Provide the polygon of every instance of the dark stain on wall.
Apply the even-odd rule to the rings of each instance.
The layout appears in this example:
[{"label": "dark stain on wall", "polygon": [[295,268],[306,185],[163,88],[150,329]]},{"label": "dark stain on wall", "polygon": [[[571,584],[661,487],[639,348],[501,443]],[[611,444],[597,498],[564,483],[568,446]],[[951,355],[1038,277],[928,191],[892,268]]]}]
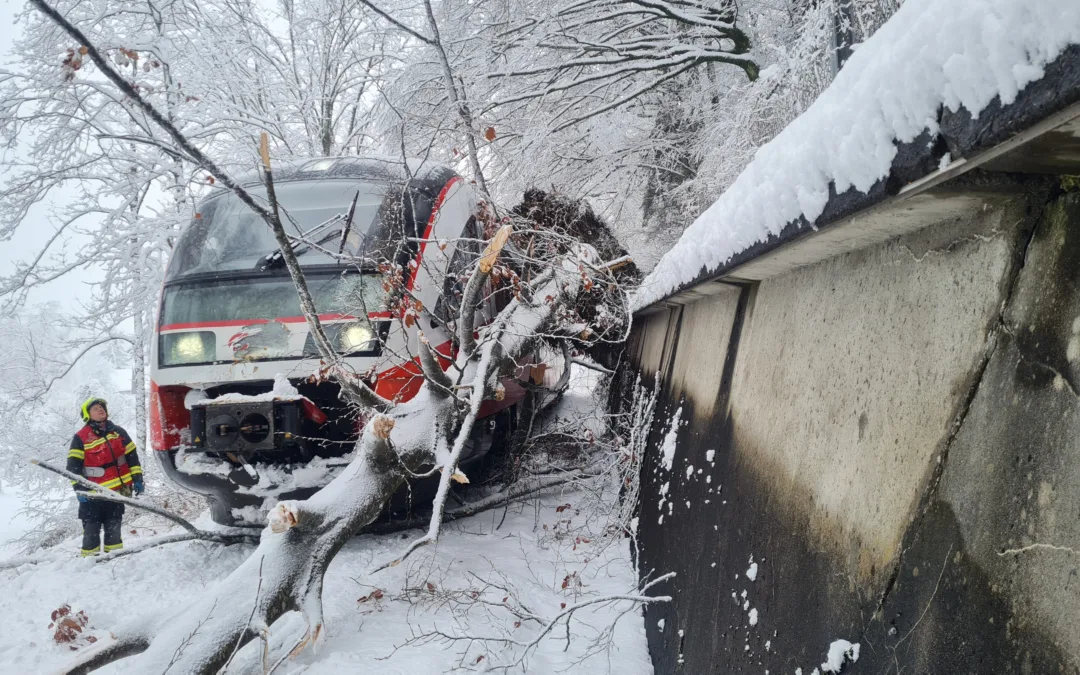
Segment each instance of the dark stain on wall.
[{"label": "dark stain on wall", "polygon": [[911,532],[897,579],[881,609],[861,634],[862,658],[848,672],[897,673],[899,669],[914,675],[945,673],[997,674],[1014,673],[1027,675],[1070,672],[1065,655],[1045,636],[1013,612],[1008,592],[994,586],[987,574],[969,555],[953,509],[946,503],[935,499],[918,530]]},{"label": "dark stain on wall", "polygon": [[1011,336],[1023,357],[1018,365],[1020,384],[1035,389],[1042,389],[1052,385],[1056,376],[1062,376],[1074,390],[1080,390],[1080,380],[1068,358],[1070,341],[1078,334],[1072,325],[1078,310],[1077,301],[1080,296],[1080,227],[1075,226],[1080,220],[1080,193],[1068,193],[1051,203],[1034,234],[1033,243],[1039,258],[1034,263],[1039,269],[1026,292],[1021,293],[1016,306],[1007,318]]},{"label": "dark stain on wall", "polygon": [[[678,340],[679,309],[672,313],[662,361],[661,394],[648,451],[642,465],[637,561],[643,579],[674,571],[677,577],[654,588],[656,594],[672,594],[672,603],[649,605],[645,612],[646,633],[656,673],[794,673],[797,667],[806,675],[822,665],[830,643],[840,637],[861,644],[860,659],[842,672],[905,675],[1076,672],[1072,658],[1015,599],[1015,590],[995,566],[993,579],[964,537],[960,522],[996,523],[1004,533],[1014,526],[1020,502],[1010,496],[1030,489],[1024,480],[1036,461],[1034,454],[1014,452],[1031,432],[1047,452],[1069,452],[1050,427],[1037,434],[1021,407],[1006,414],[1007,402],[1027,386],[1044,393],[1054,389],[1052,368],[1069,373],[1070,364],[1062,361],[1080,304],[1080,195],[1064,195],[1048,206],[1032,239],[1042,256],[1029,266],[1006,318],[1025,325],[1024,338],[1016,341],[1008,330],[979,379],[969,418],[956,436],[961,455],[944,469],[957,481],[978,484],[987,464],[1015,459],[1016,471],[989,480],[974,504],[951,504],[935,490],[929,492],[903,539],[902,552],[887,584],[870,589],[848,574],[861,542],[850,532],[831,539],[848,542],[849,550],[839,550],[812,535],[813,496],[769,461],[740,430],[727,405],[743,325],[753,311],[754,286],[743,287],[727,353],[719,396],[711,417],[696,416],[693,404],[671,391],[670,368]],[[662,466],[660,451],[672,414],[682,406],[675,459],[670,471]],[[756,581],[746,576],[752,561],[758,565]],[[868,424],[864,413],[855,420],[861,430]],[[1026,365],[1020,355],[1026,349],[1034,355]],[[871,578],[883,579],[882,570],[871,570]],[[640,337],[630,353],[641,354]],[[751,625],[751,609],[756,610],[757,625]]]}]

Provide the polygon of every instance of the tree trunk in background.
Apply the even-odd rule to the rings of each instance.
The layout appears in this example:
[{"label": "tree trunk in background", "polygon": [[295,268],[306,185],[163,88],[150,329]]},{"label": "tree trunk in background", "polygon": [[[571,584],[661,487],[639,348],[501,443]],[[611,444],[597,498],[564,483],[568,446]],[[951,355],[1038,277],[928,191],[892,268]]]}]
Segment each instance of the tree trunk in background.
[{"label": "tree trunk in background", "polygon": [[133,315],[134,331],[134,336],[132,348],[132,390],[135,414],[135,436],[134,440],[138,449],[146,452],[146,413],[147,409],[146,380],[147,345],[146,334],[147,326],[145,310],[140,310]]},{"label": "tree trunk in background", "polygon": [[[647,175],[642,201],[642,220],[646,234],[654,243],[653,248],[660,251],[670,248],[695,216],[690,203],[692,195],[677,192],[682,186],[696,177],[702,156],[697,147],[697,134],[702,128],[701,112],[683,93],[687,87],[687,80],[680,78],[667,84],[663,103],[655,116],[651,138],[664,141],[649,153]],[[709,77],[693,72],[686,77],[691,83],[688,87],[709,86]],[[646,268],[656,261],[641,260]]]},{"label": "tree trunk in background", "polygon": [[853,52],[853,45],[856,40],[856,24],[857,18],[855,10],[854,0],[838,0],[835,9],[833,20],[833,78],[839,72]]}]

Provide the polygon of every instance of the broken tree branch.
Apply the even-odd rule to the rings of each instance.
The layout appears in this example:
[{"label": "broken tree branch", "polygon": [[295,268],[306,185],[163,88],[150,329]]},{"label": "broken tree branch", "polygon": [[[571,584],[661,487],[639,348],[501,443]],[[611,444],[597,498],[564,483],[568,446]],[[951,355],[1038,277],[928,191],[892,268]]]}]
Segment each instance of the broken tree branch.
[{"label": "broken tree branch", "polygon": [[[272,513],[270,526],[262,531],[257,549],[213,590],[172,612],[153,611],[114,629],[116,640],[88,648],[68,672],[82,672],[137,653],[124,669],[137,672],[215,673],[224,666],[235,649],[260,636],[287,612],[298,611],[308,626],[293,653],[318,640],[323,628],[322,590],[326,570],[343,545],[363,526],[373,521],[408,475],[433,464],[441,467],[440,482],[426,539],[414,543],[413,548],[438,538],[450,484],[484,400],[489,397],[497,379],[533,347],[549,322],[576,299],[588,267],[598,258],[591,247],[577,247],[564,258],[556,256],[490,324],[477,330],[474,314],[484,285],[510,232],[508,228],[494,239],[470,280],[470,301],[459,310],[458,325],[468,325],[467,337],[454,362],[462,382],[471,385],[467,403],[437,390],[438,376],[428,361],[429,376],[411,401],[395,405],[380,398],[344,366],[323,332],[300,266],[278,215],[267,140],[260,147],[270,207],[266,208],[214,164],[127,82],[88,39],[44,0],[30,1],[85,47],[100,71],[169,135],[187,156],[214,176],[272,228],[320,353],[351,401],[385,412],[372,417],[362,429],[354,458],[330,483],[306,500],[280,502]],[[466,106],[459,106],[465,132],[473,128]],[[254,598],[254,607],[232,601],[236,598]],[[430,4],[424,3],[433,22]]]},{"label": "broken tree branch", "polygon": [[[539,476],[522,481],[481,499],[445,511],[443,523],[449,522],[513,504],[556,488],[565,486],[581,479],[590,477],[590,473],[576,472],[547,476]],[[366,533],[384,535],[421,528],[430,522],[430,517],[411,518],[372,525],[365,529]]]},{"label": "broken tree branch", "polygon": [[570,622],[576,613],[588,607],[626,602],[639,606],[672,601],[673,597],[668,595],[652,596],[645,593],[659,583],[675,578],[676,574],[671,572],[652,580],[633,592],[600,596],[581,601],[571,605],[563,605],[562,610],[549,619],[525,607],[511,591],[490,581],[485,582],[510,596],[514,596],[515,606],[504,601],[496,605],[479,597],[472,602],[497,606],[510,612],[522,622],[530,621],[538,625],[539,629],[530,641],[502,635],[451,634],[437,629],[419,634],[407,641],[404,645],[435,641],[496,644],[517,651],[508,662],[485,664],[485,670],[490,669],[505,671],[525,664],[531,652],[561,623],[565,623],[568,643],[570,639]]},{"label": "broken tree branch", "polygon": [[[581,278],[574,263],[564,260],[538,276],[533,295],[551,300],[529,305],[520,298],[512,299],[493,322],[484,328],[483,343],[472,355],[459,350],[458,367],[471,383],[468,407],[459,425],[457,434],[446,458],[442,460],[439,486],[433,502],[431,519],[427,533],[410,544],[400,557],[383,563],[371,570],[371,574],[399,564],[421,548],[438,540],[446,501],[454,475],[483,401],[487,397],[489,380],[503,362],[516,362],[517,358],[551,317],[559,298],[574,299],[581,285]],[[470,310],[463,302],[460,312],[462,322]],[[557,268],[568,277],[562,280],[555,274]],[[478,264],[473,277],[484,275]]]},{"label": "broken tree branch", "polygon": [[428,339],[421,332],[419,336],[419,356],[423,374],[425,378],[432,386],[432,392],[448,396],[453,394],[453,381],[447,373],[442,368],[437,356],[431,347]]},{"label": "broken tree branch", "polygon": [[459,332],[459,350],[467,356],[471,355],[476,345],[474,337],[475,327],[475,314],[480,302],[484,285],[488,279],[502,250],[507,242],[512,231],[512,226],[508,224],[501,227],[486,247],[473,273],[470,277],[463,293],[460,305]]},{"label": "broken tree branch", "polygon": [[354,403],[385,413],[393,404],[378,395],[344,365],[339,354],[328,338],[318,316],[318,312],[293,248],[292,241],[285,231],[280,218],[279,206],[275,190],[269,151],[268,135],[265,131],[260,134],[260,154],[263,164],[263,175],[270,207],[264,218],[271,228],[299,297],[302,311],[310,328],[311,334],[323,360],[332,366],[332,372],[342,391]]},{"label": "broken tree branch", "polygon": [[615,372],[598,364],[591,360],[578,357],[573,357],[570,363],[608,375],[613,375]]},{"label": "broken tree branch", "polygon": [[[89,558],[95,563],[102,563],[109,562],[118,558],[138,553],[167,544],[189,541],[205,541],[227,545],[239,543],[249,543],[253,544],[258,542],[258,533],[219,533],[217,538],[209,540],[202,536],[205,531],[197,530],[193,532],[183,532],[140,540],[138,544],[95,556]],[[26,565],[34,565],[53,562],[59,560],[70,559],[70,556],[59,554],[40,556],[33,556],[9,559],[0,562],[0,570],[14,569]]]}]

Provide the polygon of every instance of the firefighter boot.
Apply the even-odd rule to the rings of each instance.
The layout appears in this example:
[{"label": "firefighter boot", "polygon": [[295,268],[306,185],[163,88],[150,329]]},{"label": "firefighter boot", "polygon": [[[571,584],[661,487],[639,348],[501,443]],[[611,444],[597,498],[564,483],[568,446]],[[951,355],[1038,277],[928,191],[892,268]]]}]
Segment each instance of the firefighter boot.
[{"label": "firefighter boot", "polygon": [[120,517],[117,517],[104,520],[104,550],[106,554],[123,548],[122,535],[122,521]]},{"label": "firefighter boot", "polygon": [[100,531],[102,527],[102,522],[96,519],[90,518],[83,518],[83,538],[81,554],[84,557],[93,556],[99,554],[100,544]]}]

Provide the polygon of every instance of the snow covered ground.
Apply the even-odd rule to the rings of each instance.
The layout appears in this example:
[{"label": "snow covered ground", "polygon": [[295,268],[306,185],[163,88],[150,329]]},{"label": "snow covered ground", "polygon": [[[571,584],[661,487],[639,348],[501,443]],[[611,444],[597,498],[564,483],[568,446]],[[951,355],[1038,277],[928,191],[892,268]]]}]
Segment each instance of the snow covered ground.
[{"label": "snow covered ground", "polygon": [[[315,650],[309,650],[277,671],[287,673],[443,673],[463,664],[481,669],[489,663],[508,660],[510,653],[474,645],[437,643],[396,648],[413,635],[436,627],[449,633],[508,636],[529,641],[538,631],[529,621],[515,627],[516,616],[499,606],[508,592],[484,586],[483,580],[514,589],[519,600],[539,615],[554,617],[563,605],[607,594],[628,592],[635,585],[626,539],[610,547],[578,541],[573,493],[513,507],[499,529],[501,510],[450,523],[437,549],[370,577],[365,574],[372,564],[397,555],[416,533],[359,537],[345,547],[327,573],[324,597],[328,630]],[[4,630],[0,634],[0,673],[47,672],[62,665],[71,652],[68,647],[53,643],[49,612],[68,602],[74,611],[83,610],[98,635],[128,616],[170,611],[227,575],[253,549],[248,546],[224,547],[199,543],[183,543],[158,548],[104,564],[72,559],[0,572],[0,616],[4,616]],[[525,672],[616,673],[627,675],[651,672],[641,613],[624,602],[582,613],[572,624],[568,650],[565,627],[560,624],[526,660]],[[303,633],[300,616],[287,616],[272,628],[272,660]],[[261,672],[259,651],[253,643],[239,653],[228,672]],[[596,646],[596,636],[628,608],[616,625],[610,648],[586,657]],[[465,615],[451,608],[469,602],[473,591],[496,606],[476,605]],[[125,672],[120,663],[100,672]]]},{"label": "snow covered ground", "polygon": [[12,555],[16,552],[15,547],[12,543],[32,526],[19,512],[22,507],[22,503],[18,496],[17,492],[13,492],[10,488],[4,487],[0,494],[0,560]]},{"label": "snow covered ground", "polygon": [[[516,661],[524,651],[501,643],[438,640],[406,646],[408,639],[436,629],[446,634],[504,638],[529,642],[540,633],[540,623],[522,619],[507,608],[525,608],[548,621],[573,604],[608,595],[634,592],[636,579],[626,538],[605,535],[605,523],[588,510],[584,494],[568,492],[514,505],[505,513],[500,509],[448,523],[437,547],[422,551],[400,565],[369,576],[368,569],[399,555],[418,532],[356,537],[341,551],[327,573],[324,595],[326,630],[318,645],[284,664],[276,673],[445,673],[457,668],[481,670]],[[66,604],[88,616],[88,629],[103,637],[110,627],[134,616],[172,612],[225,577],[254,550],[246,545],[228,547],[192,542],[167,545],[101,564],[74,557],[80,543],[71,539],[55,551],[71,557],[0,572],[0,616],[4,617],[0,640],[0,673],[40,673],[57,669],[73,654],[69,645],[56,645],[50,625],[50,612]],[[562,621],[511,672],[652,674],[640,608],[627,601],[590,606],[575,614],[568,630]],[[574,368],[571,387],[551,416],[552,424],[584,423],[586,432],[602,433],[601,412],[594,395],[598,377],[594,371]],[[289,614],[271,628],[271,664],[304,633],[302,617]],[[255,642],[237,653],[228,673],[263,673],[260,648]],[[5,519],[19,507],[16,497],[0,496],[0,518]],[[124,530],[129,547],[141,537],[164,533]],[[24,525],[18,522],[0,536],[16,536]],[[121,662],[100,672],[126,673]],[[213,528],[205,514],[197,525]],[[253,599],[236,597],[239,604]]]},{"label": "snow covered ground", "polygon": [[[274,671],[280,673],[441,673],[462,670],[490,671],[524,656],[522,663],[508,672],[652,674],[640,608],[620,600],[584,610],[573,619],[569,631],[561,623],[531,651],[500,644],[435,639],[408,645],[409,639],[436,630],[445,635],[505,638],[528,642],[538,635],[540,624],[522,620],[509,609],[526,607],[538,616],[553,618],[566,606],[609,595],[632,592],[635,580],[626,538],[605,536],[603,522],[588,510],[584,494],[569,492],[514,506],[505,515],[501,509],[449,523],[437,548],[421,552],[401,566],[368,577],[367,569],[398,555],[417,532],[357,537],[345,547],[328,572],[324,596],[327,625],[320,643]],[[100,636],[128,618],[174,612],[199,592],[212,589],[247,557],[254,547],[185,543],[161,547],[101,565],[74,557],[79,542],[71,539],[49,553],[63,559],[0,572],[0,613],[5,631],[0,632],[0,673],[55,672],[74,654],[70,646],[56,644],[49,626],[51,611],[66,604],[88,616],[87,634]],[[604,410],[596,398],[600,374],[575,366],[568,391],[545,423],[552,429],[570,427],[599,436],[604,431]],[[16,553],[2,545],[30,525],[14,515],[21,503],[10,491],[0,499],[0,561]],[[291,614],[272,627],[269,662],[275,663],[305,630],[300,616]],[[839,672],[843,662],[857,660],[860,646],[841,639],[830,645],[825,662],[806,674]],[[253,643],[238,653],[226,673],[263,673],[260,645]],[[165,531],[125,531],[128,545]],[[745,576],[752,583],[758,579],[758,565],[750,558]],[[758,622],[758,610],[745,601],[750,626]],[[131,672],[121,663],[102,669],[105,674]],[[196,524],[207,529],[215,527],[205,515]],[[678,415],[667,424],[678,426]]]}]

